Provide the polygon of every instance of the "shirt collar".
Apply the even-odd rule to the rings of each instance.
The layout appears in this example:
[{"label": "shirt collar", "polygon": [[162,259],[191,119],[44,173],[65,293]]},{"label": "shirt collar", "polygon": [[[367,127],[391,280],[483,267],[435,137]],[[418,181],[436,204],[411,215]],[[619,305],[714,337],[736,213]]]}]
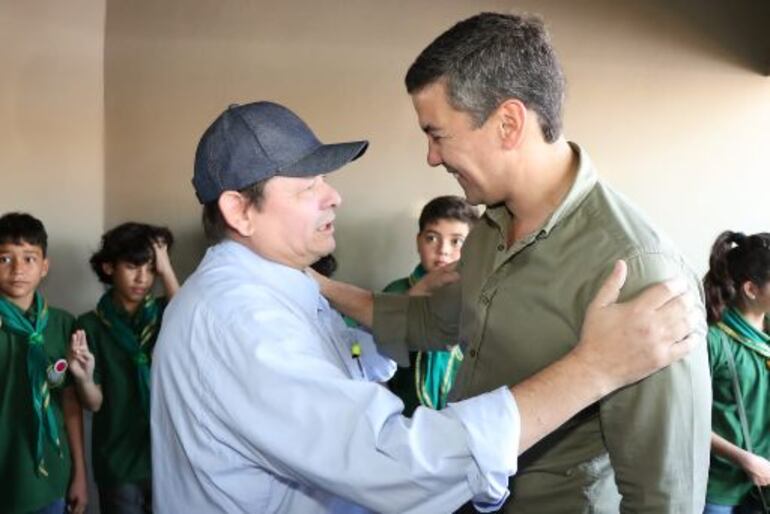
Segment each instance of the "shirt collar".
[{"label": "shirt collar", "polygon": [[231,240],[226,240],[207,250],[207,258],[219,256],[224,259],[240,273],[244,275],[243,280],[259,283],[279,292],[293,301],[305,312],[315,318],[319,310],[328,308],[329,304],[321,294],[317,282],[303,271],[266,259],[241,243]]},{"label": "shirt collar", "polygon": [[[569,142],[570,146],[577,156],[578,160],[578,170],[574,181],[567,194],[559,205],[552,213],[541,227],[532,236],[546,237],[556,225],[571,214],[580,204],[590,192],[598,180],[595,168],[587,152],[580,147],[577,143]],[[505,230],[509,226],[512,216],[504,204],[487,208],[484,215],[500,228]]]}]

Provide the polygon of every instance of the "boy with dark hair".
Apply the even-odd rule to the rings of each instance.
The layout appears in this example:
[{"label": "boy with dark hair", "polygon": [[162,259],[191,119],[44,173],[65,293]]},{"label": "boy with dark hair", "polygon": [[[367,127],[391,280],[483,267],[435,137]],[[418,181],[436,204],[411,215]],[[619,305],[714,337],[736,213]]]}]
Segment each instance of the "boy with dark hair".
[{"label": "boy with dark hair", "polygon": [[72,336],[74,321],[71,315],[59,309],[50,307],[37,289],[50,268],[47,256],[47,234],[42,223],[31,215],[22,213],[9,213],[0,217],[0,370],[0,511],[10,513],[65,513],[65,500],[69,505],[69,512],[83,513],[87,502],[86,472],[83,451],[82,413],[67,373],[67,365],[65,359],[67,342]]},{"label": "boy with dark hair", "polygon": [[[448,195],[436,197],[424,206],[419,218],[419,231],[416,237],[417,251],[421,261],[409,276],[391,282],[383,291],[389,293],[407,293],[411,295],[429,294],[435,287],[433,276],[450,270],[446,267],[459,259],[461,248],[471,228],[478,219],[477,210],[461,197]],[[444,407],[458,369],[463,357],[459,346],[455,344],[444,350],[410,352],[410,364],[408,368],[399,368],[389,383],[390,389],[401,398],[405,405],[404,414],[410,416],[419,405],[437,409]]]},{"label": "boy with dark hair", "polygon": [[[175,293],[179,286],[168,256],[168,248],[173,244],[173,237],[169,229],[138,223],[125,223],[103,234],[100,248],[89,260],[99,280],[109,287],[95,309],[79,317],[76,323],[86,331],[93,355],[84,340],[73,343],[70,356],[70,365],[82,404],[93,412],[93,445],[94,476],[99,487],[100,503],[103,512],[122,513],[151,512],[151,472],[149,410],[149,388],[151,357],[167,301]],[[162,281],[167,297],[156,298],[151,291],[157,275]]]}]

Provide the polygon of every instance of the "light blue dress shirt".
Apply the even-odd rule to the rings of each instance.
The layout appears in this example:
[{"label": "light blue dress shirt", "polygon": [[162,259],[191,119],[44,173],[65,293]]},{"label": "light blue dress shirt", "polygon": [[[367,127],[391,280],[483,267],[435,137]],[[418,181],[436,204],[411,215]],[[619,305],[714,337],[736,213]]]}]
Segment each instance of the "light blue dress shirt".
[{"label": "light blue dress shirt", "polygon": [[[316,282],[302,272],[264,259],[240,244],[228,240],[209,249],[200,265],[168,305],[153,358],[151,411],[154,510],[156,514],[231,513],[348,513],[352,512],[449,513],[471,498],[483,510],[496,510],[508,495],[508,476],[515,472],[520,428],[518,410],[510,392],[504,388],[454,404],[441,411],[419,408],[411,419],[401,416],[402,402],[376,381],[389,378],[393,363],[378,354],[364,332],[350,329],[320,294]],[[349,351],[353,342],[360,341],[364,354],[357,360]]]}]

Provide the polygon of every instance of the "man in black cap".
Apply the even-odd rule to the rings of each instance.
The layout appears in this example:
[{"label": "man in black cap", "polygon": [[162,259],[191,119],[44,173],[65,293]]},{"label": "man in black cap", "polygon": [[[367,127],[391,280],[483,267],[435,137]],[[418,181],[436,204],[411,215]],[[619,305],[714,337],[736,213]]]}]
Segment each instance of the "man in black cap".
[{"label": "man in black cap", "polygon": [[[593,400],[686,354],[692,346],[687,301],[676,284],[654,287],[631,304],[615,304],[626,267],[619,263],[587,313],[582,340],[573,352],[525,382],[450,405],[441,412],[418,408],[411,420],[402,416],[403,403],[376,382],[386,379],[391,366],[359,332],[353,332],[323,298],[306,267],[334,249],[334,217],[341,198],[322,176],[359,157],[367,149],[364,141],[324,146],[296,114],[272,102],[229,107],[204,134],[197,149],[193,185],[203,208],[204,229],[214,245],[168,306],[154,355],[152,397],[153,498],[156,513],[201,512],[318,513],[339,512],[450,512],[470,499],[482,510],[496,510],[507,497],[508,476],[516,472],[517,454]],[[640,343],[623,350],[631,338]]]}]

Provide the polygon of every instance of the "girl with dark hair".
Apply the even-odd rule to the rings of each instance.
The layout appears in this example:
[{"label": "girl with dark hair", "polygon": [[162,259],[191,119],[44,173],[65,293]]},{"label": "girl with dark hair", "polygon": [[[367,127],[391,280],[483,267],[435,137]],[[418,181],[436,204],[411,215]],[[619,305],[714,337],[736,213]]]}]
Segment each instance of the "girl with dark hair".
[{"label": "girl with dark hair", "polygon": [[712,451],[705,514],[764,512],[764,507],[756,486],[770,486],[770,348],[767,316],[770,311],[770,234],[763,233],[747,236],[741,233],[726,231],[719,236],[712,247],[709,270],[704,279],[707,312],[709,325],[708,340],[709,357],[713,383],[712,434]]}]

